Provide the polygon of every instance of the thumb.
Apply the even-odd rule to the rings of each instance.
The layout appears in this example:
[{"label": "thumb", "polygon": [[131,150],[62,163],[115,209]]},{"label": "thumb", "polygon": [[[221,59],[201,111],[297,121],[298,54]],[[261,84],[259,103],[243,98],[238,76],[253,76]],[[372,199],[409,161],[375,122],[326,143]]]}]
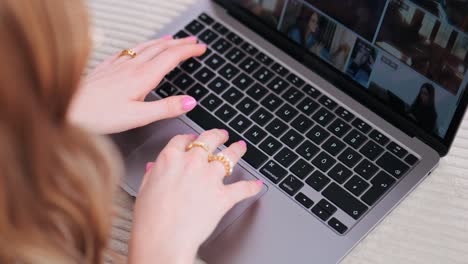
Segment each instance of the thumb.
[{"label": "thumb", "polygon": [[146,125],[157,121],[165,119],[172,118],[182,115],[192,110],[197,105],[197,101],[192,97],[183,95],[184,96],[174,96],[163,99],[157,101],[147,102],[143,102],[139,103],[141,107],[140,106],[140,111],[143,124],[141,125]]},{"label": "thumb", "polygon": [[257,181],[242,181],[229,185],[226,186],[227,190],[226,190],[228,198],[228,207],[231,208],[238,203],[246,199],[254,196],[258,194],[261,190],[263,186],[263,182],[259,180]]}]

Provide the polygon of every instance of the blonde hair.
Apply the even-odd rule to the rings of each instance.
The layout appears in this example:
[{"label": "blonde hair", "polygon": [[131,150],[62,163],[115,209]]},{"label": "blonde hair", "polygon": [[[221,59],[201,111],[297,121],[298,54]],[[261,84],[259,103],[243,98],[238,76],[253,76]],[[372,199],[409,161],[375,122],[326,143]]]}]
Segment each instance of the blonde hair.
[{"label": "blonde hair", "polygon": [[0,5],[0,192],[0,263],[101,263],[109,236],[111,224],[111,208],[116,171],[111,155],[115,154],[109,144],[94,138],[84,131],[71,125],[67,120],[67,113],[71,100],[77,89],[90,51],[87,10],[83,2],[79,0],[1,0]]}]

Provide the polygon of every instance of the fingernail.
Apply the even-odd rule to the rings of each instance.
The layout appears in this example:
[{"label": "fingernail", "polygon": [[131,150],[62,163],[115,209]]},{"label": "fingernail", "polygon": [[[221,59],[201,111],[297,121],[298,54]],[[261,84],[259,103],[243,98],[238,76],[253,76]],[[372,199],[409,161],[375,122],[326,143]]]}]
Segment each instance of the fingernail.
[{"label": "fingernail", "polygon": [[223,129],[220,130],[227,136],[229,136],[229,132],[227,130]]},{"label": "fingernail", "polygon": [[147,172],[153,167],[154,163],[152,162],[148,162],[146,165],[146,172]]},{"label": "fingernail", "polygon": [[171,35],[165,35],[167,36],[163,36],[162,39],[167,40],[173,39],[173,36]]},{"label": "fingernail", "polygon": [[199,43],[198,45],[202,47],[207,48],[207,45],[204,43]]},{"label": "fingernail", "polygon": [[197,37],[195,36],[191,36],[186,39],[190,40],[197,40]]},{"label": "fingernail", "polygon": [[197,105],[197,101],[194,98],[190,97],[185,97],[182,102],[182,104],[183,110],[188,111],[192,110]]},{"label": "fingernail", "polygon": [[247,143],[243,140],[239,141],[238,143],[245,147],[247,147]]},{"label": "fingernail", "polygon": [[262,186],[263,185],[263,181],[259,180],[257,180],[256,183],[257,185]]}]

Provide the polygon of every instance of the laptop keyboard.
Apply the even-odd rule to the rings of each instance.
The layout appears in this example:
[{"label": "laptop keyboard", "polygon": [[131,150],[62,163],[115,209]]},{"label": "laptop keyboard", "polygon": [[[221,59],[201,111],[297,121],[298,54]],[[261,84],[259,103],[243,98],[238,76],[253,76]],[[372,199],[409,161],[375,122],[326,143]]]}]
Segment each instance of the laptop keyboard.
[{"label": "laptop keyboard", "polygon": [[205,130],[220,128],[228,130],[231,134],[227,146],[242,139],[248,141],[248,150],[243,159],[261,174],[278,187],[281,191],[340,234],[344,234],[390,190],[418,162],[418,158],[367,123],[292,72],[226,27],[206,14],[202,14],[174,36],[179,39],[193,34],[209,46],[207,52],[202,57],[189,59],[169,74],[155,91],[162,98],[178,94],[189,94],[201,103],[186,116]]}]

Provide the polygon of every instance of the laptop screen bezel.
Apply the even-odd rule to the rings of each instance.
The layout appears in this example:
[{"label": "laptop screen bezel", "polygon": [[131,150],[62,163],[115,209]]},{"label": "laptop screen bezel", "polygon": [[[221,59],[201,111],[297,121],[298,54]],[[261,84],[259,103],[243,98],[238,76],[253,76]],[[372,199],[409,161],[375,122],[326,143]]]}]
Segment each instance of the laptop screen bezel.
[{"label": "laptop screen bezel", "polygon": [[383,103],[370,94],[357,83],[353,81],[344,74],[325,62],[315,55],[307,52],[301,49],[293,42],[276,30],[272,28],[257,17],[229,0],[213,0],[222,6],[235,18],[304,65],[365,106],[393,125],[412,137],[417,137],[438,152],[441,156],[445,156],[448,152],[452,144],[459,127],[463,119],[468,103],[468,88],[464,91],[456,110],[452,121],[444,138],[439,137],[426,131],[404,117],[399,113]]}]

